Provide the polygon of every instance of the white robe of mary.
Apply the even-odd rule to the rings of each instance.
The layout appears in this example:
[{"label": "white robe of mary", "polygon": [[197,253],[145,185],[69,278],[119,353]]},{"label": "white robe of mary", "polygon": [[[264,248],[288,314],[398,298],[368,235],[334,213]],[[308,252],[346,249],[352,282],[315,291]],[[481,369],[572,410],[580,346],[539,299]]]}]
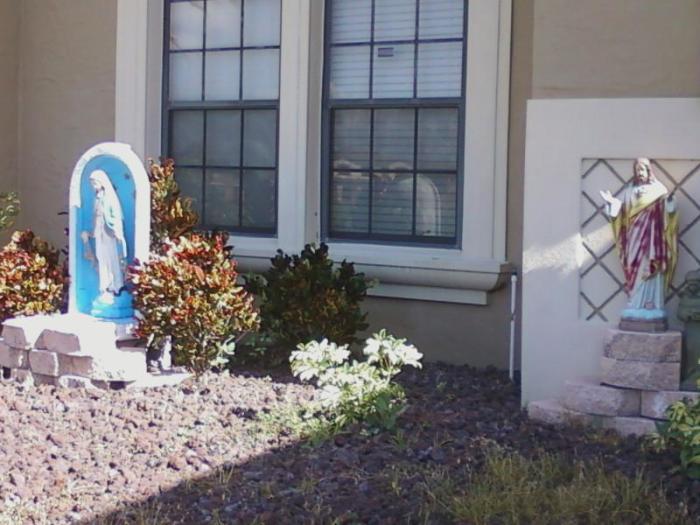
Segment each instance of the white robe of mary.
[{"label": "white robe of mary", "polygon": [[[123,215],[121,207],[115,191],[111,188],[105,188],[103,183],[103,190],[96,193],[94,208],[94,229],[95,255],[97,260],[99,277],[99,289],[101,293],[109,292],[117,295],[124,285],[124,276],[121,262],[127,255],[123,227]],[[109,181],[105,183],[112,185]]]}]

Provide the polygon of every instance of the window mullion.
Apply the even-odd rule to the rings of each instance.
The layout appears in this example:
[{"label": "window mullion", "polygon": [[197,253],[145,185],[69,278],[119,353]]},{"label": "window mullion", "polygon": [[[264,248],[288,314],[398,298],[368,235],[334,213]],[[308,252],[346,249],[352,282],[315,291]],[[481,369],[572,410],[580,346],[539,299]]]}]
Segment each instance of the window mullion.
[{"label": "window mullion", "polygon": [[373,99],[373,87],[374,65],[374,42],[375,24],[375,20],[376,0],[371,0],[371,7],[370,30],[370,51],[369,74],[369,100]]},{"label": "window mullion", "polygon": [[419,112],[418,108],[414,108],[414,127],[413,134],[414,138],[413,149],[413,173],[412,196],[412,235],[416,236],[417,199],[417,173],[418,167],[417,163],[418,141],[418,124]]},{"label": "window mullion", "polygon": [[[208,1],[204,0],[203,4],[202,29],[202,46],[203,48],[201,52],[202,59],[201,70],[202,68],[201,79],[201,101],[205,101],[206,77],[206,60],[207,56],[206,45],[206,35],[207,25],[206,21],[207,5]],[[205,124],[205,130],[206,128],[206,122]]]},{"label": "window mullion", "polygon": [[207,168],[207,155],[206,151],[207,137],[207,111],[203,111],[203,131],[202,166],[202,194],[201,204],[202,216],[200,220],[206,223],[206,216],[207,218],[206,209],[207,204],[206,201],[206,190]]},{"label": "window mullion", "polygon": [[[240,142],[240,163],[238,171],[239,182],[238,191],[238,228],[243,228],[244,184],[245,167],[244,146],[245,124],[246,112],[242,108],[241,113]],[[245,8],[246,0],[241,0],[240,31],[239,37],[241,49],[239,53],[239,100],[244,101],[243,87],[244,65],[244,55],[245,51],[242,49],[244,45],[244,30]]]},{"label": "window mullion", "polygon": [[243,76],[244,64],[243,60],[244,56],[244,51],[243,47],[244,43],[244,27],[245,5],[245,0],[241,0],[240,30],[240,45],[241,49],[239,52],[239,89],[238,100],[244,100],[243,91]]},{"label": "window mullion", "polygon": [[446,108],[457,107],[462,104],[462,100],[453,98],[427,99],[390,99],[343,99],[329,100],[327,106],[332,109],[360,109],[383,108],[410,108],[414,107],[423,108],[439,108],[444,107]]},{"label": "window mullion", "polygon": [[374,177],[373,163],[374,151],[374,130],[375,110],[373,107],[370,112],[369,156],[369,174],[368,187],[369,185],[368,194],[368,234],[371,235],[373,230],[373,211],[374,189],[374,183],[373,185]]},{"label": "window mullion", "polygon": [[[416,5],[415,12],[414,37],[414,46],[413,69],[413,98],[418,99],[417,92],[418,61],[418,51],[419,29],[420,7],[420,0],[415,0]],[[414,167],[415,170],[415,164]]]},{"label": "window mullion", "polygon": [[244,177],[244,168],[246,164],[244,148],[245,122],[245,110],[241,110],[240,144],[240,159],[238,171],[239,180],[238,203],[238,226],[239,228],[243,227],[243,199]]}]

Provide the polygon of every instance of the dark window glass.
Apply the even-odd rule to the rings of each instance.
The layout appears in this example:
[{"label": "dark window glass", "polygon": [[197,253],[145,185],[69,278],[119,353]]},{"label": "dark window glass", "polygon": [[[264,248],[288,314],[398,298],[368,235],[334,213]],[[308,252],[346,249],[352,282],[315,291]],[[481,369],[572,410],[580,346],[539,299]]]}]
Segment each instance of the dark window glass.
[{"label": "dark window glass", "polygon": [[385,241],[389,242],[457,245],[461,198],[463,154],[466,1],[462,0],[326,0],[327,27],[324,93],[324,177],[326,189],[324,231],[329,238]]},{"label": "dark window glass", "polygon": [[165,153],[176,161],[176,176],[184,194],[193,198],[203,228],[218,228],[240,233],[271,235],[276,234],[277,184],[277,157],[281,0],[166,0],[163,116]]}]

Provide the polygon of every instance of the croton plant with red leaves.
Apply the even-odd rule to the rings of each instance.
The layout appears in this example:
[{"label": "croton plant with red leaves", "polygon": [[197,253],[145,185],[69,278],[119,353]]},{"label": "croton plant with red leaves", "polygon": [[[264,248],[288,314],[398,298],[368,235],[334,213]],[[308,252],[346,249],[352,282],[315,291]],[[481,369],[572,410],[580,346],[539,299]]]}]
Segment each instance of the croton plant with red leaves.
[{"label": "croton plant with red leaves", "polygon": [[38,237],[30,230],[14,232],[10,242],[0,250],[0,321],[13,317],[53,313],[58,312],[64,300],[67,286],[67,275],[64,267],[60,262],[60,252]]},{"label": "croton plant with red leaves", "polygon": [[138,335],[152,341],[171,337],[173,364],[184,366],[198,374],[207,370],[223,356],[238,337],[247,332],[256,330],[259,324],[258,315],[253,305],[253,298],[237,282],[238,274],[227,243],[228,234],[220,233],[193,233],[174,240],[168,240],[162,253],[152,253],[150,261],[130,267],[129,276],[133,286],[134,306],[139,313]]},{"label": "croton plant with red leaves", "polygon": [[165,244],[167,240],[174,239],[190,233],[198,221],[197,213],[192,210],[192,200],[182,196],[178,185],[175,179],[175,168],[173,159],[164,159],[160,165],[150,160],[149,165],[149,178],[151,193],[151,251],[160,252],[167,248]]}]

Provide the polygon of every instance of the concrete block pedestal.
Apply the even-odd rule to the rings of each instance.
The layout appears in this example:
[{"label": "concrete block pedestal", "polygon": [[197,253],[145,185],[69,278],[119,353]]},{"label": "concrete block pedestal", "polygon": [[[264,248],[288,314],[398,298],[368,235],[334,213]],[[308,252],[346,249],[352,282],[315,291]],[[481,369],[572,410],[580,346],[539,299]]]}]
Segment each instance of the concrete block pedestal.
[{"label": "concrete block pedestal", "polygon": [[132,337],[133,324],[105,321],[81,314],[52,315],[10,319],[3,324],[3,337],[0,341],[0,365],[4,378],[18,381],[24,384],[90,388],[95,387],[108,388],[129,386],[158,386],[162,384],[174,384],[186,378],[190,374],[177,373],[152,376],[146,372],[146,347]]},{"label": "concrete block pedestal", "polygon": [[641,396],[639,391],[617,388],[600,384],[592,380],[575,380],[566,382],[566,390],[561,404],[566,408],[578,412],[602,416],[636,416],[640,415]]},{"label": "concrete block pedestal", "polygon": [[665,412],[668,407],[676,402],[685,400],[694,401],[700,400],[700,392],[694,391],[647,391],[641,393],[641,416],[661,420],[666,420]]},{"label": "concrete block pedestal", "polygon": [[610,358],[624,361],[661,362],[677,363],[681,362],[682,344],[682,334],[678,331],[669,331],[661,333],[629,332],[617,329],[609,329],[604,344],[604,356]]},{"label": "concrete block pedestal", "polygon": [[602,356],[601,361],[602,378],[601,382],[608,385],[639,390],[651,391],[670,390],[677,390],[679,386],[681,363],[661,362],[657,363],[641,361],[621,360]]},{"label": "concrete block pedestal", "polygon": [[528,405],[528,414],[534,419],[549,423],[576,422],[598,428],[612,428],[622,435],[641,435],[654,432],[658,421],[664,420],[667,407],[683,398],[700,399],[700,392],[680,392],[682,334],[676,330],[659,333],[633,332],[611,328],[606,337],[601,360],[601,380],[584,380],[566,381],[564,394],[561,400],[534,401]]}]

